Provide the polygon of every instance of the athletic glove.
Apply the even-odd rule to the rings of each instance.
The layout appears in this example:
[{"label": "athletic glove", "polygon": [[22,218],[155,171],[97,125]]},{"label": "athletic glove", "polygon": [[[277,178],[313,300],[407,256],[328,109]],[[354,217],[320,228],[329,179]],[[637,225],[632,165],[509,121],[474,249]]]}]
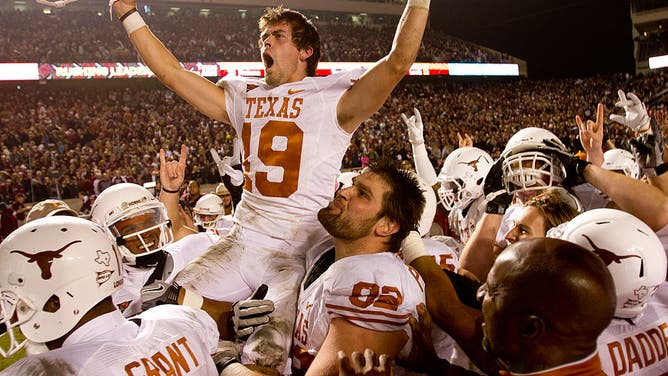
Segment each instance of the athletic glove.
[{"label": "athletic glove", "polygon": [[404,114],[402,112],[401,117],[402,119],[407,126],[408,132],[408,136],[409,140],[412,145],[424,144],[424,136],[423,132],[424,126],[421,117],[420,113],[417,108],[414,108],[414,115],[409,118]]},{"label": "athletic glove", "polygon": [[142,302],[142,310],[146,310],[162,304],[178,304],[178,298],[181,287],[175,282],[169,284],[162,281],[158,280],[141,288],[140,293],[140,298]]},{"label": "athletic glove", "polygon": [[503,167],[504,158],[501,157],[492,165],[485,178],[483,185],[483,189],[487,203],[486,204],[486,213],[503,215],[512,202],[512,196],[508,192],[504,182]]},{"label": "athletic glove", "polygon": [[647,113],[645,106],[636,95],[630,92],[626,94],[621,89],[617,91],[620,100],[614,105],[617,107],[624,108],[625,112],[625,116],[613,114],[609,116],[610,120],[626,126],[630,128],[634,131],[637,131],[649,122],[650,119]]},{"label": "athletic glove", "polygon": [[232,319],[233,329],[238,339],[244,339],[253,333],[257,327],[264,325],[270,321],[269,314],[274,311],[274,303],[270,300],[262,300],[266,295],[268,289],[267,285],[263,284],[252,294],[251,298],[234,303],[232,309]]},{"label": "athletic glove", "polygon": [[210,152],[215,162],[219,172],[221,178],[227,175],[230,177],[230,182],[235,186],[241,186],[244,182],[244,177],[243,172],[232,167],[233,163],[233,158],[228,156],[221,158],[215,149],[211,147]]},{"label": "athletic glove", "polygon": [[[586,183],[584,172],[587,166],[591,164],[591,162],[586,161],[572,154],[556,149],[550,151],[550,154],[555,155],[564,167],[566,176],[562,183],[562,186],[567,189]],[[548,143],[549,139],[545,141]]]},{"label": "athletic glove", "polygon": [[664,146],[661,131],[656,120],[652,119],[650,120],[651,131],[643,134],[635,138],[630,140],[634,157],[642,170],[646,168],[653,168],[658,166],[663,163],[663,154]]},{"label": "athletic glove", "polygon": [[216,367],[218,373],[221,374],[225,368],[231,364],[236,363],[240,363],[239,353],[239,349],[237,344],[231,341],[219,340],[218,345],[216,352],[213,356],[213,360]]}]

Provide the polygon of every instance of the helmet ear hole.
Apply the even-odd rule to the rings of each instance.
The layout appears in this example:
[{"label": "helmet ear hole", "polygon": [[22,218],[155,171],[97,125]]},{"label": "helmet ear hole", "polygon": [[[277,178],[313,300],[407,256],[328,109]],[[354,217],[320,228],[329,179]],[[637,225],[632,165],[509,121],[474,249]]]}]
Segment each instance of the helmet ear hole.
[{"label": "helmet ear hole", "polygon": [[639,276],[640,278],[644,277],[644,259],[641,259],[640,268]]},{"label": "helmet ear hole", "polygon": [[45,312],[53,313],[57,312],[60,308],[60,300],[58,296],[54,295],[52,295],[46,302],[43,307],[42,310]]}]

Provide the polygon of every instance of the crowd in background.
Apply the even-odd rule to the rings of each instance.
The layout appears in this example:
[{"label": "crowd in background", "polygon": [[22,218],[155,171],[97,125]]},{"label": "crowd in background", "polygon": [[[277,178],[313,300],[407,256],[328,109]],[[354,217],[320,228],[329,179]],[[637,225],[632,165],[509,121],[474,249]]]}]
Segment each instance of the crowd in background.
[{"label": "crowd in background", "polygon": [[[204,117],[170,91],[147,84],[145,89],[41,85],[31,85],[0,91],[0,137],[2,152],[0,156],[0,199],[11,206],[19,192],[25,194],[27,203],[58,197],[65,199],[96,195],[112,184],[127,181],[141,183],[157,180],[158,171],[158,150],[164,147],[170,154],[184,144],[190,146],[189,177],[205,184],[219,182],[219,177],[209,151],[213,146],[224,156],[230,153],[234,134],[231,128]],[[555,133],[574,151],[578,148],[575,114],[592,118],[591,110],[600,100],[610,110],[616,100],[616,88],[624,87],[644,98],[652,98],[665,87],[665,74],[655,74],[634,77],[621,75],[547,81],[519,80],[452,79],[408,80],[400,85],[381,109],[356,132],[343,162],[343,168],[359,167],[382,154],[409,161],[412,153],[400,117],[401,113],[411,114],[414,107],[420,109],[425,125],[425,137],[430,158],[438,171],[449,152],[457,146],[457,132],[470,134],[475,144],[497,157],[512,133],[527,126],[544,127]],[[624,128],[612,124],[608,128],[608,138],[619,147],[628,136]],[[662,107],[655,105],[650,110],[663,112]]]},{"label": "crowd in background", "polygon": [[[61,10],[54,10],[52,14],[43,14],[40,10],[0,12],[0,21],[3,31],[0,35],[0,52],[3,62],[32,62],[55,63],[82,62],[135,62],[139,60],[123,30],[115,22],[111,22],[104,10],[77,10],[68,8]],[[237,10],[212,10],[207,16],[200,14],[198,9],[179,9],[177,17],[173,10],[156,8],[146,16],[152,30],[182,62],[235,61],[258,61],[256,17],[250,15],[242,18]],[[351,21],[350,16],[324,14],[313,20],[322,35],[322,61],[375,61],[384,56],[391,45],[396,23],[395,17]],[[445,34],[432,29],[425,38],[417,62],[510,62],[511,57]]]}]

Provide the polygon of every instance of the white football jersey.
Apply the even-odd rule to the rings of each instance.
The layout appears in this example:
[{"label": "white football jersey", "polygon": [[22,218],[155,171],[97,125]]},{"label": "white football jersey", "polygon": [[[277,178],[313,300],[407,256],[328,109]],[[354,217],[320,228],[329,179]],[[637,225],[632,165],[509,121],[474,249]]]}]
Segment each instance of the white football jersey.
[{"label": "white football jersey", "polygon": [[631,322],[621,319],[614,319],[611,323],[598,338],[598,349],[603,369],[607,375],[668,375],[668,282],[663,282],[649,302],[645,311]]},{"label": "white football jersey", "polygon": [[[322,345],[327,335],[331,319],[342,318],[358,326],[375,331],[390,331],[405,330],[409,338],[402,351],[402,355],[408,355],[411,347],[411,332],[408,321],[411,316],[417,318],[416,305],[425,302],[424,284],[416,271],[405,265],[398,255],[387,252],[359,255],[347,257],[334,262],[329,268],[305,289],[302,283],[298,305],[297,317],[294,330],[293,367],[306,370]],[[305,281],[309,280],[309,272]]]},{"label": "white football jersey", "polygon": [[[217,242],[220,237],[208,231],[199,233],[188,235],[177,241],[169,244],[164,249],[168,255],[163,274],[161,279],[170,284],[178,272],[182,270],[188,263],[206,251],[208,247]],[[145,286],[150,276],[154,272],[155,268],[138,268],[130,266],[124,264],[124,282],[121,289],[112,294],[112,298],[115,303],[123,313],[125,317],[131,317],[141,312],[142,303],[140,297],[141,288]]]},{"label": "white football jersey", "polygon": [[456,273],[459,269],[459,263],[458,258],[459,251],[448,244],[439,240],[447,237],[442,236],[436,236],[438,237],[430,238],[426,237],[422,238],[426,251],[433,256],[435,262],[444,270],[448,270]]},{"label": "white football jersey", "polygon": [[485,196],[482,196],[471,202],[466,208],[456,208],[451,211],[448,216],[448,221],[449,221],[452,233],[457,234],[462,244],[466,243],[473,232],[478,222],[485,212],[486,206]]},{"label": "white football jersey", "polygon": [[283,84],[275,87],[269,86],[261,79],[235,77],[223,79],[217,84],[225,89],[227,111],[233,126],[243,145],[243,166],[246,178],[242,198],[235,211],[235,218],[249,228],[282,239],[307,239],[311,230],[320,226],[316,218],[317,211],[326,206],[333,196],[335,184],[344,154],[349,145],[352,134],[343,130],[338,123],[336,110],[339,99],[365,71],[360,68],[323,77],[307,77],[298,82]]},{"label": "white football jersey", "polygon": [[116,311],[97,317],[76,330],[65,340],[61,348],[23,358],[2,372],[2,376],[71,376],[146,375],[218,375],[216,368],[211,356],[216,351],[218,343],[218,332],[216,324],[206,312],[189,307],[170,305],[163,305],[149,310],[138,316],[139,324],[124,318],[120,312]]}]

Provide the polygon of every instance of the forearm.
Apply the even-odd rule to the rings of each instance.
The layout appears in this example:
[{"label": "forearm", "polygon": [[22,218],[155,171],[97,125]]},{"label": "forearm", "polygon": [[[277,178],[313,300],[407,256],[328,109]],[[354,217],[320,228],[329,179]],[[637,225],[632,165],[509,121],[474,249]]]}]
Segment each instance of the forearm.
[{"label": "forearm", "polygon": [[460,269],[460,274],[464,274],[468,277],[474,277],[480,282],[484,282],[489,271],[494,262],[494,247],[496,240],[496,236],[503,219],[503,215],[485,213],[478,223],[473,233],[467,242],[463,249],[459,259]]},{"label": "forearm", "polygon": [[425,292],[428,309],[435,323],[455,339],[472,361],[481,369],[487,371],[496,370],[496,364],[492,357],[482,349],[481,345],[483,336],[481,328],[482,318],[482,313],[461,303],[457,296],[456,292],[452,283],[445,273],[438,267],[431,257],[420,257],[411,264],[420,274],[425,282]]},{"label": "forearm", "polygon": [[[143,60],[160,80],[167,84],[163,79],[169,76],[169,72],[177,69],[180,70],[182,69],[178,61],[173,55],[146,26],[138,29],[131,33],[130,38],[137,51],[141,56]],[[114,12],[118,18],[135,7],[120,1],[116,1],[113,5]]]},{"label": "forearm", "polygon": [[388,61],[399,71],[403,74],[407,71],[416,59],[428,18],[429,8],[423,7],[425,2],[427,7],[429,2],[421,1],[419,6],[408,4],[404,10],[394,37],[392,49],[388,57]]},{"label": "forearm", "polygon": [[184,305],[203,310],[216,322],[220,334],[220,338],[226,340],[234,339],[234,332],[231,321],[232,309],[232,303],[214,300],[203,297],[181,286],[177,299],[177,303],[180,305]]},{"label": "forearm", "polygon": [[438,182],[437,177],[435,170],[428,157],[428,154],[424,142],[417,144],[411,144],[413,152],[413,156],[415,168],[418,176],[430,186],[434,186]]},{"label": "forearm", "polygon": [[603,169],[599,167],[590,165],[584,171],[584,176],[587,182],[599,189],[617,204],[619,208],[641,219],[655,231],[665,227],[668,223],[668,195],[655,186],[643,182],[639,180],[628,177],[624,175]]},{"label": "forearm", "polygon": [[175,232],[179,230],[183,225],[182,221],[179,214],[179,206],[178,201],[179,197],[179,193],[173,193],[167,192],[161,189],[159,195],[159,201],[165,206],[170,221],[172,225],[172,231]]}]

